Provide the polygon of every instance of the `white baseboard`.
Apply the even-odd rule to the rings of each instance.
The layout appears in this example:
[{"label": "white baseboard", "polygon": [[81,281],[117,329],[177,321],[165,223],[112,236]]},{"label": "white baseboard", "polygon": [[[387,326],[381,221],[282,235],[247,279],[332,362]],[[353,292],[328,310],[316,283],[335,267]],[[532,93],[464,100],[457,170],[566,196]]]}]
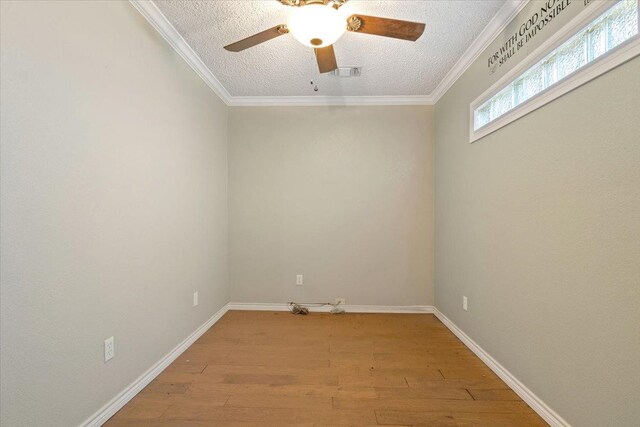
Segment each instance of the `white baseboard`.
[{"label": "white baseboard", "polygon": [[[432,306],[391,306],[369,305],[344,305],[340,307],[349,313],[433,313],[435,308]],[[232,302],[227,305],[229,310],[269,311],[289,311],[288,303],[236,303]],[[323,306],[319,307],[307,306],[311,312],[330,312],[332,306]]]},{"label": "white baseboard", "polygon": [[98,427],[102,425],[154,379],[167,367],[175,360],[228,311],[227,305],[225,305],[194,332],[149,369],[104,406],[95,413],[79,426],[84,427]]},{"label": "white baseboard", "polygon": [[459,328],[441,312],[436,308],[433,312],[439,320],[449,329],[472,351],[497,375],[511,388],[539,415],[548,423],[553,427],[571,427],[569,423],[565,420],[545,403],[489,354]]}]

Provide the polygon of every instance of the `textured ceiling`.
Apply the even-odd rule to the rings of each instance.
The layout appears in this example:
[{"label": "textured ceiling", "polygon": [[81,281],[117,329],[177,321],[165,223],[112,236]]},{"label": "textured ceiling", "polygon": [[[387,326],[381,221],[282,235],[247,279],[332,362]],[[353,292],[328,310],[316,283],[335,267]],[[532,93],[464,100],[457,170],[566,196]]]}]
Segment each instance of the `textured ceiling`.
[{"label": "textured ceiling", "polygon": [[155,0],[156,5],[190,45],[232,96],[308,96],[314,94],[311,79],[318,84],[318,95],[333,96],[386,96],[429,95],[500,8],[505,0],[433,0],[380,1],[366,0],[352,0],[344,6],[348,12],[422,22],[426,23],[425,33],[416,43],[376,36],[347,32],[334,46],[339,66],[362,66],[362,77],[342,78],[319,74],[313,51],[301,44],[291,35],[285,35],[239,53],[227,52],[223,46],[273,26],[286,23],[290,9],[274,0],[197,1],[193,0]]}]

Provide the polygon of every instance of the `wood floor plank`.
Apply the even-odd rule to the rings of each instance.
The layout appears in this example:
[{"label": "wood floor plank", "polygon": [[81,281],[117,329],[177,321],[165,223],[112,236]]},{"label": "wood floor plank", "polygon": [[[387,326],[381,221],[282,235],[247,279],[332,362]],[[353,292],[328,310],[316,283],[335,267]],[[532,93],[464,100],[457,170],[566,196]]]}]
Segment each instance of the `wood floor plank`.
[{"label": "wood floor plank", "polygon": [[[348,426],[351,427],[378,427],[381,425],[379,424],[352,424]],[[319,423],[315,423],[314,422],[313,427],[332,427],[332,425],[330,424]],[[384,427],[411,427],[413,426],[401,425],[387,425]]]},{"label": "wood floor plank", "polygon": [[330,365],[329,359],[318,359],[302,358],[296,355],[279,356],[266,355],[263,353],[248,354],[244,353],[240,354],[232,351],[230,354],[211,357],[206,364],[216,365],[247,366],[275,366],[313,369],[320,368],[328,368]]},{"label": "wood floor plank", "polygon": [[145,388],[142,392],[149,393],[172,394],[184,394],[187,390],[191,384],[190,382],[164,382],[154,381]]},{"label": "wood floor plank", "polygon": [[365,399],[333,398],[333,407],[336,409],[343,409],[360,410],[364,409],[402,411],[441,412],[462,412],[485,413],[521,413],[526,412],[529,408],[524,402],[518,401],[486,401],[464,400],[442,399],[392,398],[382,399]]},{"label": "wood floor plank", "polygon": [[280,408],[328,410],[332,409],[332,397],[304,396],[281,396],[252,394],[243,394],[239,395],[232,395],[225,404],[225,406],[247,408]]},{"label": "wood floor plank", "polygon": [[167,402],[136,402],[133,404],[127,405],[115,415],[115,418],[134,421],[144,419],[158,419],[171,405]]},{"label": "wood floor plank", "polygon": [[190,395],[225,394],[232,395],[246,395],[257,394],[267,396],[302,396],[327,397],[375,398],[379,397],[374,387],[348,386],[314,385],[300,384],[244,384],[222,383],[217,384],[207,383],[193,383],[185,394]]},{"label": "wood floor plank", "polygon": [[312,422],[319,420],[334,425],[349,425],[367,423],[376,424],[375,413],[369,410],[337,410],[333,409],[325,410],[294,409],[284,408],[258,408],[218,407],[203,405],[184,405],[182,406],[172,406],[163,414],[163,418],[169,420],[191,420],[223,422],[234,421],[238,422],[269,423],[282,423],[281,425]]},{"label": "wood floor plank", "polygon": [[521,399],[513,390],[509,389],[478,389],[470,388],[469,391],[474,400],[490,400],[517,401]]},{"label": "wood floor plank", "polygon": [[182,354],[178,357],[177,362],[180,363],[196,363],[207,364],[209,360],[210,360],[221,355],[228,355],[234,347],[234,345],[228,344],[217,344],[213,343],[209,344],[203,344],[195,343]]},{"label": "wood floor plank", "polygon": [[482,378],[480,379],[434,379],[429,377],[415,376],[405,376],[409,387],[416,388],[420,388],[424,387],[428,388],[435,387],[447,387],[472,389],[508,389],[508,387],[502,380],[493,378],[487,379]]},{"label": "wood floor plank", "polygon": [[439,369],[445,379],[498,379],[497,375],[491,371],[488,367],[484,366],[478,366],[474,367],[467,366],[459,368],[445,368]]},{"label": "wood floor plank", "polygon": [[[213,365],[209,364],[202,373],[203,377],[210,376],[214,377],[234,374],[255,375],[253,374],[274,375],[280,375],[317,376],[325,376],[336,377],[342,375],[371,375],[371,368],[356,368],[358,367],[344,368],[329,367],[319,368],[306,368],[282,366],[252,366],[230,365]],[[392,371],[387,373],[395,375]],[[404,373],[398,375],[403,377]]]},{"label": "wood floor plank", "polygon": [[408,387],[405,377],[401,376],[385,375],[372,375],[367,375],[339,376],[339,385],[346,386],[379,387],[396,387],[403,388]]},{"label": "wood floor plank", "polygon": [[454,413],[454,418],[458,426],[463,427],[540,427],[549,425],[536,414],[532,413],[518,414],[494,413]]},{"label": "wood floor plank", "polygon": [[225,376],[221,374],[212,374],[204,375],[204,370],[201,374],[200,372],[192,373],[178,372],[165,370],[152,382],[157,383],[183,383],[206,382],[212,383],[213,382],[222,382]]},{"label": "wood floor plank", "polygon": [[452,413],[440,412],[427,412],[405,411],[396,411],[382,410],[380,411],[376,411],[377,420],[379,425],[405,425],[415,426],[446,427],[459,427]]},{"label": "wood floor plank", "polygon": [[199,361],[195,361],[193,362],[176,362],[172,363],[168,368],[167,366],[166,372],[191,373],[199,374],[203,372],[207,365],[207,363],[203,363]]},{"label": "wood floor plank", "polygon": [[516,427],[547,425],[523,401],[432,314],[350,314],[337,316],[326,313],[313,313],[307,316],[295,316],[285,312],[262,312],[230,311],[104,425],[108,427],[196,427],[213,426],[243,427],[296,426],[300,427],[388,425],[393,426],[467,427],[471,426]]},{"label": "wood floor plank", "polygon": [[274,385],[297,384],[324,385],[338,385],[338,377],[334,377],[321,375],[292,375],[246,374],[232,374],[224,376],[223,383],[238,384],[269,384]]},{"label": "wood floor plank", "polygon": [[[382,388],[378,387],[374,389],[378,398],[385,399],[442,399],[465,400],[473,400],[472,396],[465,388],[441,387],[407,388]],[[336,396],[339,397],[355,397],[353,396]]]}]

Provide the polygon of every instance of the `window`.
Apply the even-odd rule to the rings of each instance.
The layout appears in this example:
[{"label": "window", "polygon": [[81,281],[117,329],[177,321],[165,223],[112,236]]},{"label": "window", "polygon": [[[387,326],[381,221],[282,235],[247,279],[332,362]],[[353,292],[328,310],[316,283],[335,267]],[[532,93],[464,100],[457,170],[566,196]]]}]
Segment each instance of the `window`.
[{"label": "window", "polygon": [[[488,91],[488,96],[482,96],[472,104],[472,122],[471,141],[475,140],[497,129],[531,111],[524,111],[520,114],[511,114],[511,120],[498,120],[502,122],[492,126],[494,122],[517,110],[542,93],[575,76],[578,72],[626,42],[638,38],[638,0],[621,0],[603,12],[601,7],[597,10],[598,16],[590,21],[586,26],[582,25],[575,33],[550,52],[547,45],[541,46],[545,51],[542,58],[536,61],[532,65],[513,69],[517,74],[509,73]],[[537,105],[534,109],[578,86],[574,85]],[[627,54],[627,60],[634,56],[637,49]],[[539,58],[541,53],[536,51],[535,58]]]}]

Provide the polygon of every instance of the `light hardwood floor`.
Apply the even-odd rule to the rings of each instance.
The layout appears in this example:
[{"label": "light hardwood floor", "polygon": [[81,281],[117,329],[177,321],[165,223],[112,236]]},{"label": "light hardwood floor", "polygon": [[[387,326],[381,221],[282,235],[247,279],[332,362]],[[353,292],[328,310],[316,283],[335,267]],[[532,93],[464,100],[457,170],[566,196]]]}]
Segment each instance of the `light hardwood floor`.
[{"label": "light hardwood floor", "polygon": [[109,427],[154,426],[305,426],[312,427],[345,425],[430,426],[547,426],[545,422],[536,414],[434,316],[429,314],[314,314],[298,316],[285,312],[230,311],[148,386],[105,424]]}]

